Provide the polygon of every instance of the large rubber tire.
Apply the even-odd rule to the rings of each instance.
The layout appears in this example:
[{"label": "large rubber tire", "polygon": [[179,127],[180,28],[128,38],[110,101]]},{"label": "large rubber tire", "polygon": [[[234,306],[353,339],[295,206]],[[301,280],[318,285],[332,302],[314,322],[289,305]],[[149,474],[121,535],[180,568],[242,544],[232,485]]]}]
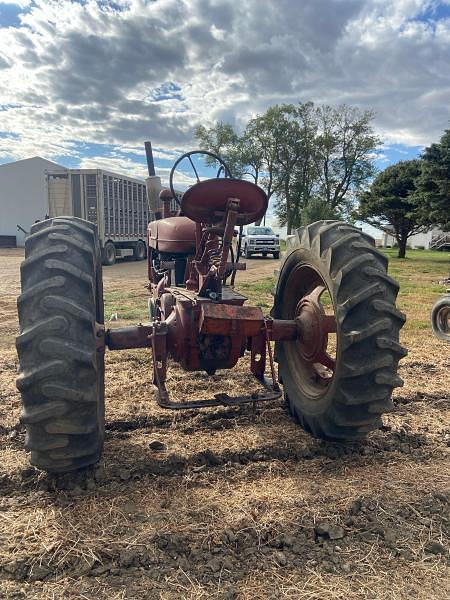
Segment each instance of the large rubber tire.
[{"label": "large rubber tire", "polygon": [[134,258],[136,261],[140,261],[145,260],[147,254],[146,247],[145,243],[143,241],[139,240],[133,250],[133,254]]},{"label": "large rubber tire", "polygon": [[436,337],[442,340],[450,342],[450,294],[447,294],[436,302],[433,306],[431,312],[431,323],[433,332]]},{"label": "large rubber tire", "polygon": [[387,258],[375,248],[373,239],[354,227],[337,221],[319,221],[299,230],[288,241],[288,249],[281,269],[275,297],[274,317],[285,319],[295,318],[295,307],[302,296],[301,283],[293,281],[298,271],[316,273],[326,284],[336,319],[335,367],[333,377],[323,391],[316,393],[312,383],[301,377],[301,358],[296,358],[296,342],[279,342],[276,346],[276,356],[287,402],[291,412],[305,430],[317,437],[330,440],[350,440],[363,437],[370,431],[380,427],[382,414],[393,409],[391,398],[393,388],[404,384],[397,374],[398,361],[408,353],[399,343],[399,333],[406,317],[394,306],[399,286],[387,273]]},{"label": "large rubber tire", "polygon": [[244,249],[244,257],[248,259],[251,258],[252,255],[248,248],[247,244]]},{"label": "large rubber tire", "polygon": [[102,258],[102,264],[106,266],[111,266],[115,264],[116,260],[116,249],[114,243],[110,241],[107,241],[103,249]]},{"label": "large rubber tire", "polygon": [[31,464],[49,472],[67,472],[94,464],[101,457],[104,435],[104,352],[96,349],[96,323],[104,323],[100,249],[95,225],[77,218],[61,217],[34,224],[25,244],[25,259],[21,266],[22,293],[18,300],[20,332],[16,342],[19,359],[19,376],[16,383],[23,400],[22,422],[26,425],[25,447],[31,451]]},{"label": "large rubber tire", "polygon": [[276,260],[278,260],[280,256],[280,252],[274,252],[273,254],[273,258]]}]

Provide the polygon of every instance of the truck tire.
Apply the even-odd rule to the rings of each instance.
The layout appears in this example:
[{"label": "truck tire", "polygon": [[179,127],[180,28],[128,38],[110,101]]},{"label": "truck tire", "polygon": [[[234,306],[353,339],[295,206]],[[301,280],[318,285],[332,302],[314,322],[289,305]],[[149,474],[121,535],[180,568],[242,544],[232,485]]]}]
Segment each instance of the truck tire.
[{"label": "truck tire", "polygon": [[115,264],[116,260],[116,251],[114,243],[110,241],[107,241],[103,249],[102,256],[102,264],[106,266],[111,266]]},{"label": "truck tire", "polygon": [[[275,298],[274,317],[284,319],[298,319],[301,334],[299,340],[277,342],[276,355],[287,402],[291,413],[304,429],[319,438],[331,440],[351,440],[363,437],[370,431],[380,427],[382,414],[392,409],[391,395],[393,388],[404,384],[397,374],[398,361],[408,353],[399,343],[399,333],[406,317],[394,306],[399,286],[387,273],[387,258],[375,248],[372,238],[353,227],[337,221],[319,221],[299,230],[289,242],[287,255],[282,265]],[[335,335],[335,348],[330,349],[330,335]],[[308,317],[308,311],[315,317]]]},{"label": "truck tire", "polygon": [[274,252],[273,254],[273,258],[277,260],[278,260],[280,256],[280,252]]},{"label": "truck tire", "polygon": [[34,224],[25,244],[25,259],[21,266],[22,293],[18,300],[20,331],[16,344],[19,357],[19,372],[17,386],[22,395],[23,409],[21,420],[26,426],[25,447],[31,451],[31,464],[50,472],[67,472],[94,464],[101,457],[104,435],[104,352],[96,347],[96,324],[104,323],[100,249],[95,224],[73,217],[60,217]]},{"label": "truck tire", "polygon": [[431,323],[433,332],[436,337],[442,340],[450,342],[450,294],[447,294],[436,302],[433,306],[431,312]]},{"label": "truck tire", "polygon": [[146,250],[146,246],[144,242],[140,240],[136,243],[136,244],[133,250],[133,255],[135,260],[137,261],[141,261],[145,259],[147,254]]},{"label": "truck tire", "polygon": [[244,249],[244,257],[248,259],[249,258],[251,258],[252,254],[250,253],[247,244]]}]

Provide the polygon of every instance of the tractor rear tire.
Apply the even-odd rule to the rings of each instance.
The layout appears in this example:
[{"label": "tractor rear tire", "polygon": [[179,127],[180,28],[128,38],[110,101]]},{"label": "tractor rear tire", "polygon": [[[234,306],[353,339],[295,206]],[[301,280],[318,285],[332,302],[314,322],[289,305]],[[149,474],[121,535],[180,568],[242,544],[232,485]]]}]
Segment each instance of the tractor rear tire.
[{"label": "tractor rear tire", "polygon": [[[275,297],[274,317],[293,320],[301,309],[300,300],[309,294],[308,290],[318,282],[329,294],[329,307],[335,318],[335,334],[334,363],[329,380],[322,374],[314,378],[310,364],[306,360],[301,341],[281,341],[276,344],[276,356],[287,402],[291,413],[304,429],[319,438],[336,441],[353,440],[364,437],[367,433],[382,426],[381,415],[393,409],[391,398],[393,388],[404,384],[397,374],[398,361],[408,353],[399,343],[399,333],[406,317],[394,306],[399,286],[387,273],[387,258],[374,247],[373,239],[354,227],[338,221],[320,221],[300,229],[288,241],[288,249],[282,265]],[[313,363],[314,370],[324,365]]]},{"label": "tractor rear tire", "polygon": [[104,351],[96,348],[97,331],[96,324],[104,323],[101,264],[101,255],[96,226],[81,219],[62,216],[34,224],[25,244],[25,259],[21,266],[22,293],[18,300],[20,332],[16,342],[19,359],[19,374],[17,386],[22,395],[23,409],[21,420],[26,426],[25,447],[31,451],[31,464],[50,472],[66,472],[89,466],[97,462],[102,454],[104,435]]},{"label": "tractor rear tire", "polygon": [[438,338],[445,341],[450,342],[450,294],[447,294],[438,300],[433,306],[431,312],[431,324],[434,335]]}]

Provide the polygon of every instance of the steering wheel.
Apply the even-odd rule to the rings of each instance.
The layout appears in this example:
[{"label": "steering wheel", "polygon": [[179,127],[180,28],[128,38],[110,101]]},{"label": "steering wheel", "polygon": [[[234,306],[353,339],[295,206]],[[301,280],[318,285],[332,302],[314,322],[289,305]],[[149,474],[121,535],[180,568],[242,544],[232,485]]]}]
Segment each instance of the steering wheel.
[{"label": "steering wheel", "polygon": [[203,150],[195,150],[186,153],[179,157],[172,167],[169,178],[169,185],[172,196],[176,201],[179,206],[182,206],[176,194],[173,183],[174,174],[178,166],[186,157],[190,162],[198,183],[200,182],[200,178],[191,157],[194,155],[206,155],[214,159],[220,165],[216,177],[217,179],[223,171],[225,177],[233,178],[231,172],[224,160],[217,155],[211,152]]}]

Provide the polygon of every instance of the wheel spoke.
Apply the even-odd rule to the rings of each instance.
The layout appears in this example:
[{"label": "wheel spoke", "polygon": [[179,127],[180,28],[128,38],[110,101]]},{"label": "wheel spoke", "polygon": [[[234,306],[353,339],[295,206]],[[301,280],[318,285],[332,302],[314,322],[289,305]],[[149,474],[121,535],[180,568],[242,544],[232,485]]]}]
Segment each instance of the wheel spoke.
[{"label": "wheel spoke", "polygon": [[325,351],[322,351],[318,357],[317,358],[317,362],[334,372],[336,363],[335,364],[335,360]]},{"label": "wheel spoke", "polygon": [[322,364],[317,362],[312,364],[314,371],[314,379],[313,377],[315,383],[324,386],[328,385],[332,379],[332,372]]},{"label": "wheel spoke", "polygon": [[190,156],[188,156],[188,158],[190,162],[196,176],[197,182],[200,182],[200,179],[195,166]]},{"label": "wheel spoke", "polygon": [[325,291],[326,287],[322,284],[317,284],[312,290],[307,296],[307,297],[311,302],[315,302],[318,303],[321,295]]}]

